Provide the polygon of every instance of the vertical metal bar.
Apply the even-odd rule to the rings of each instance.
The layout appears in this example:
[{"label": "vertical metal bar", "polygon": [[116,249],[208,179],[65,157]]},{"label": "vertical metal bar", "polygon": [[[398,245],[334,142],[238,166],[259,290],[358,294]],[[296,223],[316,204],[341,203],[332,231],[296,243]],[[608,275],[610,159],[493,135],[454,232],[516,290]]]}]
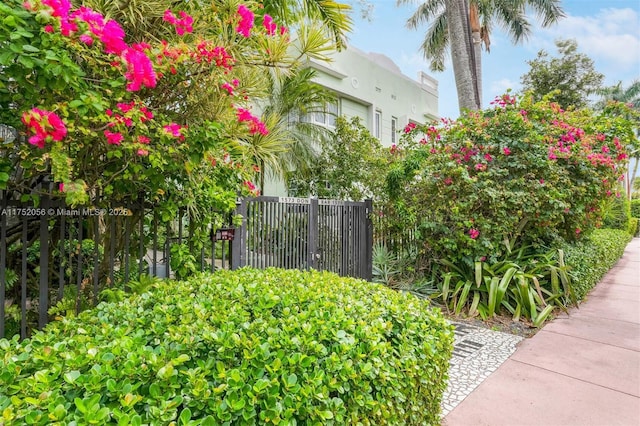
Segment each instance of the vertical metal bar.
[{"label": "vertical metal bar", "polygon": [[178,213],[178,244],[182,244],[183,234],[183,218],[184,212],[182,208],[179,208]]},{"label": "vertical metal bar", "polygon": [[7,225],[6,220],[7,211],[6,209],[7,205],[4,191],[0,191],[0,196],[2,199],[2,211],[0,214],[0,338],[5,338],[5,308],[6,286],[6,250],[7,252],[6,229]]},{"label": "vertical metal bar", "polygon": [[83,233],[83,215],[81,210],[78,219],[78,228],[77,243],[76,247],[78,248],[77,265],[77,269],[76,284],[77,288],[76,301],[76,314],[80,313],[81,303],[82,284],[83,276],[83,253],[82,249]]},{"label": "vertical metal bar", "polygon": [[[40,215],[39,219],[40,223],[39,235],[40,239],[39,286],[38,328],[42,329],[48,321],[48,316],[47,312],[49,303],[48,296],[49,268],[49,240],[48,219],[46,215]],[[48,197],[44,195],[41,199],[41,205],[44,210],[47,211],[49,204]]]},{"label": "vertical metal bar", "polygon": [[127,216],[124,218],[125,224],[125,236],[124,251],[125,259],[124,283],[126,286],[129,281],[130,267],[130,236],[131,232],[132,216]]},{"label": "vertical metal bar", "polygon": [[99,253],[100,238],[99,233],[99,226],[100,216],[94,216],[95,221],[94,232],[94,262],[93,279],[94,283],[93,288],[93,305],[95,306],[97,303],[97,296],[99,288],[99,262],[100,264]]},{"label": "vertical metal bar", "polygon": [[318,251],[318,198],[312,198],[309,206],[308,217],[308,226],[307,231],[308,235],[307,242],[307,265],[306,269],[316,268],[316,254]]},{"label": "vertical metal bar", "polygon": [[371,199],[367,199],[365,202],[365,231],[366,235],[365,238],[365,269],[363,278],[369,281],[373,280],[372,279],[372,261],[373,239],[373,223],[371,218],[373,211],[373,203]]},{"label": "vertical metal bar", "polygon": [[242,217],[240,226],[236,229],[231,248],[232,253],[231,260],[231,269],[236,269],[246,264],[246,255],[245,250],[247,239],[247,234],[246,230],[247,226],[247,213],[246,202],[243,198],[237,205],[236,209],[236,213]]},{"label": "vertical metal bar", "polygon": [[[211,272],[215,272],[216,254],[215,249],[216,251],[216,243],[215,234],[216,230],[214,229],[214,225],[212,222],[211,227],[210,241],[211,243]],[[224,267],[224,263],[222,266]]]},{"label": "vertical metal bar", "polygon": [[166,274],[166,278],[170,278],[171,273],[170,268],[171,253],[170,252],[171,229],[170,224],[172,222],[167,222],[165,234],[165,243],[163,246],[163,256],[165,260]]},{"label": "vertical metal bar", "polygon": [[145,253],[144,252],[144,230],[145,214],[144,205],[142,205],[141,210],[141,215],[139,229],[139,251],[138,276],[138,280],[143,273],[143,266]]},{"label": "vertical metal bar", "polygon": [[114,282],[115,257],[116,231],[116,226],[117,216],[111,216],[109,221],[110,225],[110,241],[109,264],[109,287],[113,286]]},{"label": "vertical metal bar", "polygon": [[26,313],[27,305],[26,307],[27,295],[27,254],[28,232],[28,224],[27,217],[23,216],[22,243],[22,260],[21,283],[21,322],[20,333],[21,339],[26,339]]},{"label": "vertical metal bar", "polygon": [[157,275],[157,252],[158,238],[157,221],[158,223],[157,217],[157,213],[154,208],[153,215],[152,230],[153,236],[153,252],[152,259],[153,263],[152,268],[152,274],[155,278]]},{"label": "vertical metal bar", "polygon": [[60,218],[60,236],[58,244],[60,253],[59,276],[59,285],[57,299],[58,303],[63,298],[65,282],[65,275],[64,260],[65,256],[66,244],[67,240],[65,235],[66,233],[65,228],[66,220],[66,216],[62,215]]}]

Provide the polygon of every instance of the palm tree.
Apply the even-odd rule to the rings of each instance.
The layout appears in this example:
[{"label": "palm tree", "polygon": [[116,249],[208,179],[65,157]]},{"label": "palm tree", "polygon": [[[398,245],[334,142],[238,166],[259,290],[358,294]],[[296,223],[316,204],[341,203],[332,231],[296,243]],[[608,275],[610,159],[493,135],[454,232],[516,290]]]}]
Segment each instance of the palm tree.
[{"label": "palm tree", "polygon": [[[515,44],[527,39],[531,32],[531,24],[525,12],[528,6],[541,18],[543,28],[549,26],[565,16],[558,0],[424,0],[406,23],[409,28],[416,29],[425,23],[429,24],[421,49],[432,71],[443,71],[448,49],[451,46],[454,70],[455,74],[465,74],[460,83],[456,77],[456,85],[461,99],[460,91],[464,91],[464,102],[459,102],[460,109],[479,109],[482,97],[482,64],[481,51],[483,46],[488,53],[490,49],[490,34],[496,25],[502,26]],[[468,58],[457,58],[453,53],[459,54],[463,42],[470,46],[464,50],[474,52]],[[457,14],[462,21],[464,28],[460,28],[451,18]],[[474,90],[470,93],[469,88],[465,89],[466,81],[470,79],[474,82]],[[397,0],[398,4],[413,4],[416,0]],[[459,46],[454,53],[454,45]]]},{"label": "palm tree", "polygon": [[335,45],[339,49],[346,47],[346,34],[352,30],[352,20],[349,13],[352,9],[350,5],[331,0],[264,0],[263,2],[265,13],[269,14],[279,21],[286,25],[293,25],[310,21],[321,22],[327,32],[333,40]]},{"label": "palm tree", "polygon": [[287,181],[293,171],[298,176],[304,176],[310,173],[317,158],[318,150],[322,142],[331,138],[332,132],[327,128],[306,120],[305,117],[318,113],[325,113],[326,105],[335,101],[334,94],[312,80],[316,74],[312,68],[302,68],[284,75],[275,72],[271,73],[270,94],[264,101],[262,118],[269,130],[268,135],[255,135],[253,139],[244,141],[245,150],[260,168],[260,190],[264,191],[264,175],[268,172]]}]

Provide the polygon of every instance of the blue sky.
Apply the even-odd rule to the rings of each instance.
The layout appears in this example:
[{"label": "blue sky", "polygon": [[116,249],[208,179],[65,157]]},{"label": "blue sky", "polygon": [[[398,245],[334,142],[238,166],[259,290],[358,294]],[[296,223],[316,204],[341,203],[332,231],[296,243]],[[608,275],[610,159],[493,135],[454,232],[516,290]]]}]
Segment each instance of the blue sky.
[{"label": "blue sky", "polygon": [[[541,48],[553,55],[556,53],[554,40],[560,38],[572,38],[577,40],[580,51],[594,60],[596,70],[605,75],[605,84],[611,85],[621,81],[626,84],[640,77],[640,0],[563,0],[562,4],[567,16],[553,27],[544,29],[539,26],[534,16],[532,16],[533,29],[532,36],[523,44],[513,45],[500,29],[496,28],[491,37],[491,52],[483,54],[483,73],[484,107],[496,96],[503,93],[508,87],[518,91],[520,78],[529,68],[526,61],[534,59]],[[451,64],[447,61],[447,69],[440,73],[429,72],[429,67],[419,50],[426,26],[421,30],[410,30],[404,24],[420,2],[416,0],[414,5],[397,7],[396,0],[367,0],[374,6],[371,22],[361,18],[357,0],[351,0],[354,7],[354,31],[349,37],[349,44],[362,50],[382,53],[390,57],[406,75],[415,78],[421,69],[439,80],[439,112],[442,117],[458,117],[457,97]]]}]

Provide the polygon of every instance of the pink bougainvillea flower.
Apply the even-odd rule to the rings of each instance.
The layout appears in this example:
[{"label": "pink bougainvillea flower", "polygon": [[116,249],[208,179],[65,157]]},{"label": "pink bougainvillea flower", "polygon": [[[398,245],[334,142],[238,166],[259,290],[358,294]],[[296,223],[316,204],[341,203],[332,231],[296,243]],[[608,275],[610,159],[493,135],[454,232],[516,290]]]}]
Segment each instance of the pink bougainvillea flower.
[{"label": "pink bougainvillea flower", "polygon": [[245,37],[249,37],[254,24],[254,14],[243,4],[238,6],[237,12],[240,16],[240,20],[236,28],[236,32],[244,36]]},{"label": "pink bougainvillea flower", "polygon": [[106,130],[103,132],[106,138],[108,143],[114,145],[120,145],[124,138],[124,136],[119,132],[112,132],[108,130]]},{"label": "pink bougainvillea flower", "polygon": [[280,35],[282,35],[286,34],[288,30],[287,27],[283,26],[281,26],[280,29]]},{"label": "pink bougainvillea flower", "polygon": [[163,17],[164,21],[168,22],[174,26],[177,34],[179,35],[183,35],[186,33],[193,33],[193,18],[184,11],[179,12],[181,18],[177,18],[170,10],[165,10]]},{"label": "pink bougainvillea flower", "polygon": [[86,34],[83,34],[79,36],[79,40],[86,44],[90,46],[91,45],[93,44],[93,39],[90,35]]},{"label": "pink bougainvillea flower", "polygon": [[265,29],[269,35],[274,35],[277,29],[277,25],[274,23],[273,19],[270,15],[266,14],[265,13],[263,20],[263,25]]},{"label": "pink bougainvillea flower", "polygon": [[125,35],[124,31],[120,25],[114,20],[109,20],[104,26],[102,32],[99,37],[103,44],[104,44],[105,52],[118,55],[122,54],[128,47],[124,41]]},{"label": "pink bougainvillea flower", "polygon": [[117,103],[116,106],[124,113],[126,113],[130,111],[134,108],[135,104],[135,102],[131,102],[129,103]]},{"label": "pink bougainvillea flower", "polygon": [[67,135],[67,130],[63,122],[58,115],[53,112],[34,108],[29,111],[23,113],[21,119],[23,123],[27,128],[29,133],[34,133],[28,140],[30,144],[43,148],[48,137],[55,141],[61,141]]},{"label": "pink bougainvillea flower", "polygon": [[606,136],[603,134],[601,133],[597,135],[596,138],[598,141],[603,142],[605,140]]},{"label": "pink bougainvillea flower", "polygon": [[149,153],[149,151],[145,149],[138,149],[137,151],[137,155],[142,156],[147,156]]},{"label": "pink bougainvillea flower", "polygon": [[450,177],[448,177],[444,179],[443,183],[448,186],[452,184],[453,183],[453,179]]},{"label": "pink bougainvillea flower", "polygon": [[482,171],[486,170],[487,166],[486,165],[481,163],[477,163],[475,166],[476,171],[477,170]]},{"label": "pink bougainvillea flower", "polygon": [[223,89],[226,90],[229,95],[233,95],[234,86],[231,84],[229,83],[225,83],[221,85],[222,90]]},{"label": "pink bougainvillea flower", "polygon": [[60,192],[64,192],[64,183],[59,183],[58,188],[58,189]]},{"label": "pink bougainvillea flower", "polygon": [[127,48],[124,54],[124,58],[127,65],[127,71],[124,75],[130,83],[127,86],[127,90],[132,92],[140,90],[144,86],[150,88],[156,87],[156,74],[153,68],[151,61],[145,53],[135,49]]},{"label": "pink bougainvillea flower", "polygon": [[407,134],[414,130],[416,128],[416,124],[411,122],[407,124],[404,129],[404,133]]},{"label": "pink bougainvillea flower", "polygon": [[487,152],[484,156],[484,157],[487,162],[491,162],[493,159],[493,157],[488,153]]},{"label": "pink bougainvillea flower", "polygon": [[44,31],[47,33],[52,33],[54,30],[53,26],[49,24],[48,24],[44,27]]},{"label": "pink bougainvillea flower", "polygon": [[477,239],[480,234],[479,230],[478,230],[474,228],[470,228],[472,229],[469,229],[468,233],[471,239],[475,240],[476,239]]},{"label": "pink bougainvillea flower", "polygon": [[42,0],[42,5],[48,6],[53,10],[51,15],[55,17],[62,18],[68,17],[71,8],[71,4],[70,0]]},{"label": "pink bougainvillea flower", "polygon": [[163,128],[166,133],[172,136],[177,138],[181,141],[185,141],[185,137],[182,133],[181,130],[185,128],[186,128],[186,126],[182,126],[176,123],[172,123],[168,125],[165,125]]},{"label": "pink bougainvillea flower", "polygon": [[149,144],[151,140],[148,136],[141,135],[137,137],[138,142],[142,144]]},{"label": "pink bougainvillea flower", "polygon": [[580,228],[576,228],[575,232],[577,236],[578,235],[581,233],[581,229]]},{"label": "pink bougainvillea flower", "polygon": [[239,122],[247,122],[249,129],[249,133],[253,135],[259,133],[262,135],[268,135],[268,130],[263,122],[260,121],[257,117],[253,116],[249,110],[242,108],[237,108],[237,117]]},{"label": "pink bougainvillea flower", "polygon": [[505,147],[504,149],[503,147],[503,154],[507,156],[511,154],[511,151],[509,147]]}]

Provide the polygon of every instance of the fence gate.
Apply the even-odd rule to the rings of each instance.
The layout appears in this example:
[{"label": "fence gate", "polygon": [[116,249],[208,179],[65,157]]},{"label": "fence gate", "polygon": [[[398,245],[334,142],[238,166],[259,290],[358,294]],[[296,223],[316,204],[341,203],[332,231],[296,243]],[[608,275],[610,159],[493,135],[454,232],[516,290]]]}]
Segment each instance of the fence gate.
[{"label": "fence gate", "polygon": [[236,231],[232,249],[232,268],[247,266],[258,268],[275,267],[291,269],[314,269],[331,271],[343,276],[349,276],[370,280],[372,269],[372,248],[373,230],[370,215],[372,208],[371,200],[360,202],[306,198],[278,197],[263,196],[243,199],[236,212],[243,217],[242,224]]}]

